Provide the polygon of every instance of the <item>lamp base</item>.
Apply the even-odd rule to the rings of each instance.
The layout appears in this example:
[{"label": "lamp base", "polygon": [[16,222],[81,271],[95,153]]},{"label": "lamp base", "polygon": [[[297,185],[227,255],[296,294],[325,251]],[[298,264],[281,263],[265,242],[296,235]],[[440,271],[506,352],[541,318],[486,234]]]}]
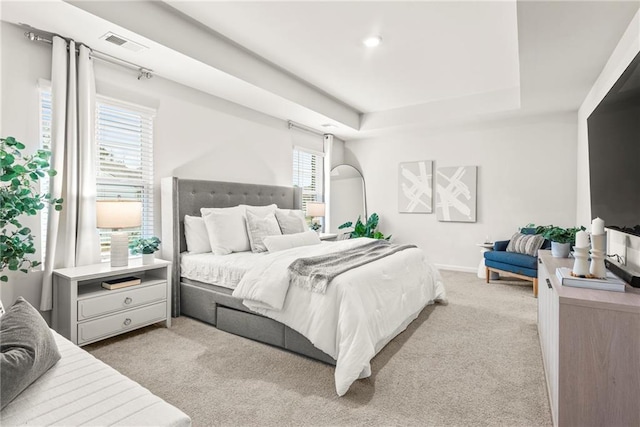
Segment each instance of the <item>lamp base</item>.
[{"label": "lamp base", "polygon": [[110,254],[111,262],[111,267],[124,267],[128,266],[129,253],[128,246],[128,232],[114,231],[111,235],[111,250]]}]

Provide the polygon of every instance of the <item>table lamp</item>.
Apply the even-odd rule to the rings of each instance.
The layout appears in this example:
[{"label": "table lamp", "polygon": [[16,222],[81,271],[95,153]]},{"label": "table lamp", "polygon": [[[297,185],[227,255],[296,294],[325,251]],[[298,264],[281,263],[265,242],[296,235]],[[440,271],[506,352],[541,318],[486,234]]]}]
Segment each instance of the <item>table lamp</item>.
[{"label": "table lamp", "polygon": [[316,218],[325,216],[325,203],[321,202],[307,202],[306,207],[307,215],[312,217],[312,221],[311,228],[317,231],[322,227],[316,219]]},{"label": "table lamp", "polygon": [[138,201],[116,199],[118,200],[100,200],[96,202],[97,228],[108,229],[112,229],[110,245],[110,258],[112,267],[123,267],[128,265],[129,252],[128,249],[128,239],[129,235],[127,231],[120,231],[126,228],[140,227],[141,223],[142,203]]}]

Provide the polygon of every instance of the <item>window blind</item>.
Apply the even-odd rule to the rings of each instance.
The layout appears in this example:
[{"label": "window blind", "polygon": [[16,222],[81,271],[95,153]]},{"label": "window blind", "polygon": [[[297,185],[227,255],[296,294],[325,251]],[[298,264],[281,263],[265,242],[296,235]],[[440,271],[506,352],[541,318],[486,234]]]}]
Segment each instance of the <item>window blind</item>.
[{"label": "window blind", "polygon": [[[39,137],[41,149],[50,150],[51,146],[51,133],[52,105],[51,92],[50,88],[45,88],[41,87],[39,91],[40,111],[40,135]],[[40,212],[40,224],[41,262],[45,263],[47,238],[47,229],[49,210],[50,205],[46,202],[44,207]],[[50,184],[49,174],[45,174],[45,176],[40,178],[40,193],[45,194],[49,192]]]},{"label": "window blind", "polygon": [[323,189],[323,157],[321,154],[312,152],[299,147],[295,147],[293,153],[293,185],[302,188],[302,209],[306,213],[306,203],[314,201],[322,201]]},{"label": "window blind", "polygon": [[[130,239],[153,236],[153,224],[153,121],[156,111],[104,97],[97,97],[95,125],[97,152],[97,200],[121,198],[142,201],[142,225],[138,228],[129,230]],[[104,262],[109,259],[111,230],[100,229],[101,256]]]}]

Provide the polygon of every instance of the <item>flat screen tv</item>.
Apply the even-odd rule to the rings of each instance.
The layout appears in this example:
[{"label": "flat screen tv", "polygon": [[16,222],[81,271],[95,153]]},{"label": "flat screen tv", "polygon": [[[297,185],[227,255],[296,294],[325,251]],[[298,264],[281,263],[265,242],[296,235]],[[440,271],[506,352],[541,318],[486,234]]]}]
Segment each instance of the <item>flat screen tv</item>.
[{"label": "flat screen tv", "polygon": [[592,217],[599,217],[603,219],[607,227],[640,237],[640,53],[639,53],[588,118],[588,137],[591,207]]}]

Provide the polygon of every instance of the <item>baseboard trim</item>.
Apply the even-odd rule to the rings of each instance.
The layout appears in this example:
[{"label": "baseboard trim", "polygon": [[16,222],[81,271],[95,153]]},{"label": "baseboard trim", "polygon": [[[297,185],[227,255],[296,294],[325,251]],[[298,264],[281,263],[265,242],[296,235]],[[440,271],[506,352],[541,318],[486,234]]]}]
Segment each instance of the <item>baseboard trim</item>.
[{"label": "baseboard trim", "polygon": [[452,265],[434,264],[438,269],[443,270],[455,271],[462,272],[473,273],[477,273],[478,268],[476,267],[469,267]]}]

